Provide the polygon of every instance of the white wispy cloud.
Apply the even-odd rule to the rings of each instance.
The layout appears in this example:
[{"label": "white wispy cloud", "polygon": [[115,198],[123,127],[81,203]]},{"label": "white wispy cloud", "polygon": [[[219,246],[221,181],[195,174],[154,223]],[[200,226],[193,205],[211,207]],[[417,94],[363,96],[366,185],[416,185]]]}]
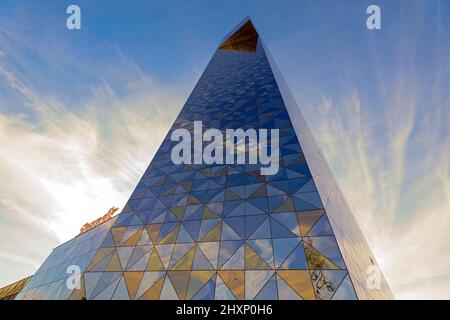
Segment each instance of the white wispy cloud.
[{"label": "white wispy cloud", "polygon": [[[413,299],[448,299],[450,295],[450,132],[448,125],[450,121],[450,69],[448,33],[443,22],[446,14],[440,2],[433,6],[424,0],[412,6],[405,3],[399,4],[401,11],[396,22],[385,19],[381,33],[369,32],[356,45],[347,30],[333,30],[334,37],[341,41],[332,46],[333,53],[321,55],[313,66],[303,63],[304,55],[299,58],[300,69],[284,70],[289,79],[300,106],[361,228],[369,243],[396,298]],[[302,42],[303,38],[293,35],[282,41],[279,47],[285,47],[294,42]],[[290,63],[298,56],[289,56],[280,51],[277,53]],[[392,8],[384,8],[383,15],[393,14]],[[317,51],[320,47],[304,48],[309,53]]]},{"label": "white wispy cloud", "polygon": [[102,215],[113,205],[123,206],[162,140],[185,100],[186,89],[162,84],[143,74],[133,61],[125,58],[118,48],[113,48],[117,53],[116,72],[127,80],[120,82],[120,95],[107,80],[99,76],[98,84],[91,89],[76,108],[70,108],[55,95],[41,92],[31,84],[34,79],[24,79],[19,69],[28,67],[26,60],[10,62],[12,58],[6,51],[0,58],[0,89],[13,93],[14,97],[0,113],[0,286],[33,273],[54,247],[76,235],[83,224]]},{"label": "white wispy cloud", "polygon": [[352,91],[339,102],[323,94],[319,102],[308,102],[304,96],[302,106],[318,141],[322,148],[353,211],[377,258],[394,293],[397,298],[448,298],[450,294],[450,199],[450,146],[447,125],[449,121],[449,101],[442,97],[432,97],[400,81],[386,93],[385,106],[379,106],[380,111],[375,115],[369,113],[370,108],[361,101],[356,90]]}]

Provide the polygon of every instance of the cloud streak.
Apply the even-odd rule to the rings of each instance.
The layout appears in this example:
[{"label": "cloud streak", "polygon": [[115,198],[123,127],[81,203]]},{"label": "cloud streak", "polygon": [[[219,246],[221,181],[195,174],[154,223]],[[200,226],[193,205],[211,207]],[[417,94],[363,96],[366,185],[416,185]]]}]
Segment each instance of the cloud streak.
[{"label": "cloud streak", "polygon": [[15,60],[13,64],[9,52],[3,52],[0,58],[0,89],[14,94],[13,98],[0,113],[0,211],[0,286],[33,273],[55,246],[75,236],[83,224],[102,215],[113,205],[123,206],[180,109],[185,99],[185,88],[164,85],[143,74],[131,59],[126,59],[117,47],[117,64],[114,71],[120,73],[124,80],[112,85],[104,78],[99,77],[98,83],[81,99],[82,103],[75,109],[69,107],[55,95],[42,93],[27,80],[21,77],[20,69],[28,67],[27,62]]},{"label": "cloud streak", "polygon": [[450,235],[449,231],[450,213],[450,166],[449,162],[450,148],[448,130],[445,125],[449,123],[449,102],[445,96],[431,96],[400,78],[386,93],[385,104],[378,107],[385,112],[370,114],[367,101],[362,101],[357,89],[352,90],[340,100],[324,95],[314,102],[303,96],[301,104],[317,139],[322,148],[353,211],[377,258],[394,293],[397,298],[448,298],[450,294]]}]

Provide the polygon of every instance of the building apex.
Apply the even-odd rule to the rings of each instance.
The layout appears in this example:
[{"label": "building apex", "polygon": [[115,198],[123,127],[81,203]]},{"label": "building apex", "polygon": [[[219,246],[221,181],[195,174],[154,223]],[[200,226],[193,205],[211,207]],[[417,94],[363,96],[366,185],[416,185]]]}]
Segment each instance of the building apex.
[{"label": "building apex", "polygon": [[219,49],[237,51],[256,52],[257,45],[259,36],[249,16],[247,16],[230,32],[222,43],[219,47]]}]

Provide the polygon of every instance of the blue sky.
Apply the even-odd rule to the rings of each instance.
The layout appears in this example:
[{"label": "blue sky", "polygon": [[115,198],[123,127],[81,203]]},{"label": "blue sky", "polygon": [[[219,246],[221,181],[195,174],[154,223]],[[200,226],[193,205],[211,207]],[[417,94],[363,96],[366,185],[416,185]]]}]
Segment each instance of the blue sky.
[{"label": "blue sky", "polygon": [[[0,4],[0,286],[33,273],[54,246],[71,238],[84,223],[101,215],[114,205],[123,205],[221,40],[243,17],[250,15],[294,93],[395,294],[403,298],[450,298],[450,179],[449,175],[450,65],[450,3],[446,1],[230,1],[61,1],[3,0]],[[82,31],[70,31],[65,28],[66,8],[71,4],[80,5],[82,13]],[[365,26],[368,4],[379,4],[382,15],[382,30],[370,31]]]}]

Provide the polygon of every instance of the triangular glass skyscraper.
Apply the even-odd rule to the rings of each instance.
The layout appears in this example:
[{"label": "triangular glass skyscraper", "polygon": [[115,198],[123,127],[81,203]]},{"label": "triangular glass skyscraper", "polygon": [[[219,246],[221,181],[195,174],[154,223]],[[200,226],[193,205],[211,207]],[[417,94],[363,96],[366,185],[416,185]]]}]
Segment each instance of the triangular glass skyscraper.
[{"label": "triangular glass skyscraper", "polygon": [[[381,273],[369,274],[375,260],[317,145],[294,99],[251,21],[247,18],[236,27],[220,45],[121,213],[117,216],[55,248],[19,295],[17,299],[391,299],[392,295]],[[273,175],[261,175],[260,164],[175,164],[171,159],[171,150],[176,143],[171,140],[173,130],[184,128],[193,134],[195,121],[202,121],[204,128],[217,128],[225,134],[225,129],[279,129],[279,171]],[[82,277],[77,281],[77,267]]]}]

